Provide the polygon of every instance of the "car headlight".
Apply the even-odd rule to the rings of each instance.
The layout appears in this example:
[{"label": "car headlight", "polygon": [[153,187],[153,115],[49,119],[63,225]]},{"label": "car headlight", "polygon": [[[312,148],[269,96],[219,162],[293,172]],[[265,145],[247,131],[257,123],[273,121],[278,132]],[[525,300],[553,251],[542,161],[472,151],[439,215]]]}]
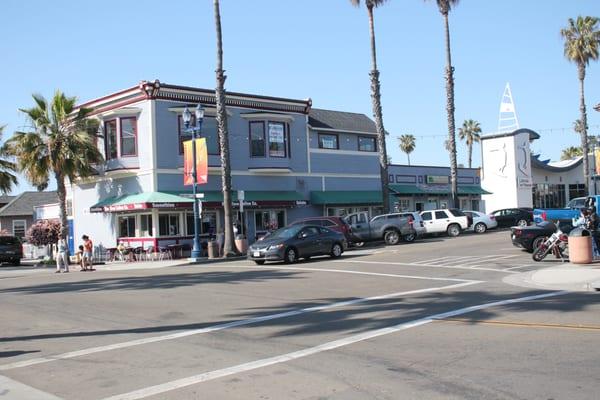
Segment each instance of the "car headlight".
[{"label": "car headlight", "polygon": [[282,244],[272,245],[267,248],[268,251],[272,250],[276,250],[280,249],[284,247],[284,246],[283,242]]}]

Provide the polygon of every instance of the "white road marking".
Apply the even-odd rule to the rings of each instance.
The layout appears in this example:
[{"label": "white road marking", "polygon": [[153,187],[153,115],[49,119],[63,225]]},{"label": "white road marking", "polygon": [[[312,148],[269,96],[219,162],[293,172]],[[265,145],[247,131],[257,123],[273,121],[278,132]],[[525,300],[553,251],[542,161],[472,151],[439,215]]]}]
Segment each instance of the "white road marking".
[{"label": "white road marking", "polygon": [[[431,259],[424,261],[421,262],[434,262],[439,260],[443,260],[451,257],[452,256],[448,256],[439,258],[433,259]],[[417,263],[421,263],[419,262],[414,262]]]},{"label": "white road marking", "polygon": [[273,365],[290,361],[346,346],[362,341],[424,325],[439,320],[469,313],[487,308],[563,295],[569,292],[561,291],[504,300],[473,306],[467,307],[433,315],[396,325],[370,331],[325,343],[317,346],[293,352],[246,363],[222,369],[211,371],[161,384],[109,397],[103,400],[136,400],[216,379]]},{"label": "white road marking", "polygon": [[[452,265],[422,264],[417,263],[397,262],[368,261],[354,260],[345,260],[343,261],[333,261],[336,262],[359,263],[370,264],[379,264],[392,265],[405,266],[426,267],[431,268],[454,269],[478,270],[498,272],[505,273],[519,273],[514,271],[507,271],[502,269],[498,269],[481,267],[473,267],[458,265]],[[442,279],[448,279],[447,277]]]},{"label": "white road marking", "polygon": [[476,257],[472,260],[471,261],[461,262],[460,265],[464,265],[479,264],[483,262],[489,262],[497,260],[502,260],[514,257],[517,257],[514,255],[507,256],[489,255],[491,256]]},{"label": "white road marking", "polygon": [[4,400],[62,400],[61,398],[16,381],[4,376],[0,375],[0,397]]},{"label": "white road marking", "polygon": [[526,267],[538,266],[535,264],[524,264],[526,265],[521,265],[508,268],[507,268],[502,271],[511,271],[515,269],[528,268]]},{"label": "white road marking", "polygon": [[456,261],[463,260],[472,259],[473,256],[464,256],[460,257],[456,256],[449,256],[444,259],[424,260],[418,261],[414,263],[416,264],[433,265],[444,265],[447,263],[455,262]]},{"label": "white road marking", "polygon": [[73,351],[52,356],[42,357],[29,359],[8,364],[0,365],[0,371],[25,367],[55,361],[73,358],[108,351],[163,341],[177,339],[190,336],[223,330],[277,319],[290,317],[312,312],[327,310],[333,308],[348,306],[371,301],[391,298],[434,291],[438,291],[457,288],[481,283],[481,281],[463,281],[463,282],[451,285],[413,290],[363,298],[339,302],[318,306],[311,307],[257,317],[244,320],[240,320],[199,329],[188,330],[166,335],[145,338],[112,344]]}]

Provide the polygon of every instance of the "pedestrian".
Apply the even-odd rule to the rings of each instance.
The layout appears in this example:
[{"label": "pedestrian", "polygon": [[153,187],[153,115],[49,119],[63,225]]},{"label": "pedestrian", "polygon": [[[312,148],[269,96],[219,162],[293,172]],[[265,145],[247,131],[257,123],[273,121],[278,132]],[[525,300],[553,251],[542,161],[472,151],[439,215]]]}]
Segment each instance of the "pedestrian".
[{"label": "pedestrian", "polygon": [[94,271],[93,264],[93,243],[88,235],[83,235],[82,238],[84,241],[83,247],[84,247],[83,255],[83,259],[84,271]]},{"label": "pedestrian", "polygon": [[56,263],[56,273],[61,273],[61,267],[63,268],[65,273],[69,273],[69,263],[67,257],[67,248],[65,240],[62,238],[57,242]]},{"label": "pedestrian", "polygon": [[222,256],[224,240],[224,234],[223,229],[220,228],[216,236],[216,241],[218,245],[218,256],[220,257]]},{"label": "pedestrian", "polygon": [[83,256],[84,249],[83,245],[79,245],[78,247],[78,251],[76,253],[76,261],[77,263],[80,267],[80,271],[84,271]]}]

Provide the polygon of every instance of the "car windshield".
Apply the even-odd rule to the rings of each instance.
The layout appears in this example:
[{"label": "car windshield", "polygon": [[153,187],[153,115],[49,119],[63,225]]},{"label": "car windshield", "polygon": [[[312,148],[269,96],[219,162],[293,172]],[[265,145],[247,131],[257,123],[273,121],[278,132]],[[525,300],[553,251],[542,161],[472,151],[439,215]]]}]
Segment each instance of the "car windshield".
[{"label": "car windshield", "polygon": [[20,243],[18,238],[17,237],[5,236],[0,236],[0,244],[7,245],[11,245],[18,244]]},{"label": "car windshield", "polygon": [[303,225],[292,225],[294,226],[285,227],[277,230],[269,234],[265,239],[288,239],[298,234],[298,232],[302,229]]},{"label": "car windshield", "polygon": [[465,216],[465,214],[461,211],[457,209],[449,209],[450,213],[456,217]]}]

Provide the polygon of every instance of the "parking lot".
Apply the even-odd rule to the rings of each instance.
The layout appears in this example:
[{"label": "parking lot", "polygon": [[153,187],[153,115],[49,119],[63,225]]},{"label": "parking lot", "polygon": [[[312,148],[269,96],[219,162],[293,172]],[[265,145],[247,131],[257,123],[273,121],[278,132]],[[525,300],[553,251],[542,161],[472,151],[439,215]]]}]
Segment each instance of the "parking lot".
[{"label": "parking lot", "polygon": [[532,262],[531,255],[511,246],[507,230],[478,235],[468,234],[455,238],[434,237],[396,246],[376,246],[348,251],[340,259],[320,258],[294,264],[267,264],[260,267],[248,261],[145,269],[108,268],[89,273],[53,274],[53,270],[0,269],[0,298],[2,314],[0,336],[0,399],[21,399],[345,399],[441,398],[446,399],[596,399],[600,369],[600,304],[598,294],[543,290],[506,284],[504,278],[549,265]]}]

